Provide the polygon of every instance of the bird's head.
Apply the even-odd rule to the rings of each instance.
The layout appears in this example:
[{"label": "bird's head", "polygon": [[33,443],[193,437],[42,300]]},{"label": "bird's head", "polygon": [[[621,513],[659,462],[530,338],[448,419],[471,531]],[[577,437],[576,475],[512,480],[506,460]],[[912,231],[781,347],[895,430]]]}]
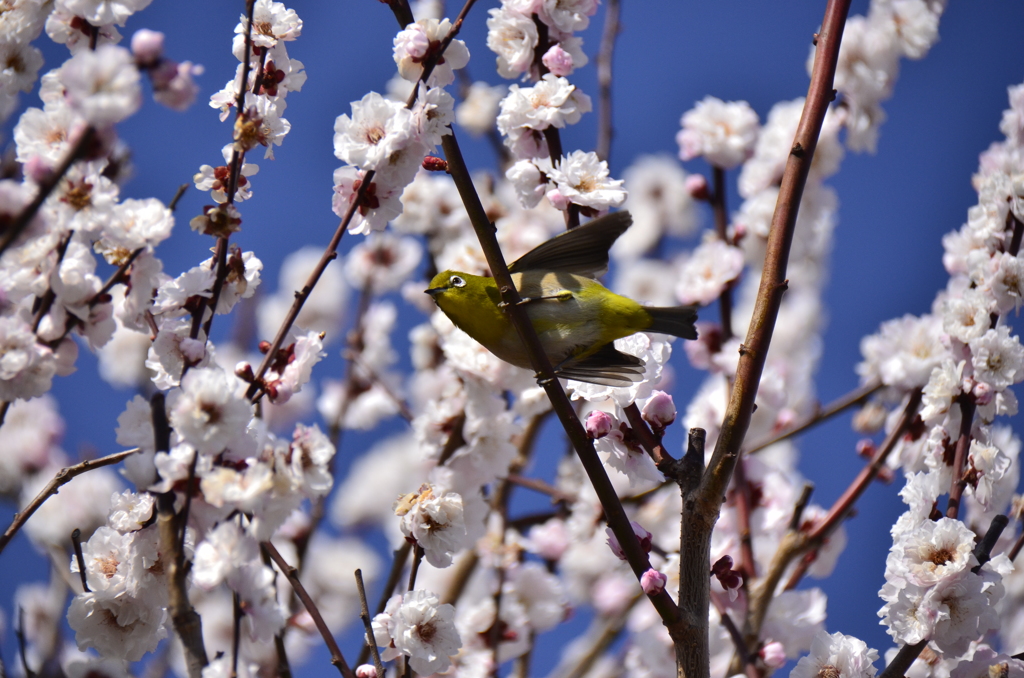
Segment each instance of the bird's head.
[{"label": "bird's head", "polygon": [[456,271],[447,270],[437,274],[431,281],[429,288],[424,291],[431,296],[437,303],[441,298],[456,299],[467,295],[462,294],[472,290],[472,285],[476,276]]}]

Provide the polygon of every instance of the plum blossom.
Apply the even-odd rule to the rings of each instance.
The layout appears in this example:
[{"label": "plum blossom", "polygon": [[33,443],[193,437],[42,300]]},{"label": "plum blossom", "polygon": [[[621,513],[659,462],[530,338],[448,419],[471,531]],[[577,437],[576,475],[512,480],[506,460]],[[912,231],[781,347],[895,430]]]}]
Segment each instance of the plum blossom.
[{"label": "plum blossom", "polygon": [[595,153],[576,150],[562,158],[548,174],[552,186],[546,193],[546,197],[557,208],[566,210],[571,203],[602,212],[621,205],[625,201],[626,191],[622,188],[623,180],[610,179],[607,163],[599,159]]},{"label": "plum blossom", "polygon": [[743,269],[744,259],[742,251],[718,239],[711,239],[697,247],[690,255],[681,262],[677,276],[676,295],[680,302],[686,304],[690,303],[709,304],[720,296],[725,287],[735,281]]},{"label": "plum blossom", "polygon": [[488,10],[489,17],[487,21],[488,32],[487,37],[487,47],[497,54],[497,68],[500,76],[511,79],[517,78],[528,70],[532,62],[538,39],[537,28],[530,16],[521,14],[505,6]]},{"label": "plum blossom", "polygon": [[387,158],[410,143],[411,113],[402,103],[389,101],[375,92],[370,92],[359,101],[352,103],[352,117],[344,114],[337,117],[334,128],[334,142],[335,156],[344,162],[366,170],[375,170],[383,166]]},{"label": "plum blossom", "polygon": [[451,604],[441,604],[436,594],[422,590],[414,590],[402,595],[395,595],[389,600],[384,612],[373,618],[373,633],[378,646],[386,648],[380,657],[386,661],[404,654],[408,657],[413,671],[425,675],[442,672],[451,665],[450,657],[456,654],[462,646],[462,641],[454,623],[455,609]]},{"label": "plum blossom", "polygon": [[791,678],[814,678],[825,675],[841,678],[872,678],[878,671],[873,664],[878,658],[877,650],[868,648],[864,642],[852,636],[848,636],[838,632],[830,635],[822,630],[816,634],[812,643],[810,655],[800,659],[791,674]]},{"label": "plum blossom", "polygon": [[203,454],[216,454],[220,452],[239,436],[243,435],[252,417],[251,405],[239,394],[240,382],[220,369],[212,367],[191,368],[181,380],[181,392],[170,405],[168,414],[171,425],[180,436]]},{"label": "plum blossom", "polygon": [[428,562],[436,567],[442,568],[451,565],[453,554],[463,549],[467,544],[467,536],[464,516],[463,499],[458,493],[450,492],[435,494],[433,489],[428,485],[423,485],[418,492],[411,493],[400,499],[396,504],[396,514],[401,517],[401,529],[406,538],[415,542],[423,551]]},{"label": "plum blossom", "polygon": [[98,126],[104,126],[119,122],[133,114],[141,104],[140,76],[133,57],[127,49],[113,45],[101,45],[95,51],[85,50],[78,53],[62,67],[60,76],[69,104],[91,124]]},{"label": "plum blossom", "polygon": [[[394,37],[394,57],[400,75],[407,80],[414,82],[423,76],[423,62],[433,57],[452,28],[451,22],[447,19],[441,20],[426,18],[409,25]],[[427,83],[430,87],[441,87],[449,85],[454,81],[454,70],[462,68],[468,63],[470,55],[464,41],[457,39],[451,41],[434,67]]]},{"label": "plum blossom", "polygon": [[685,161],[702,156],[713,166],[723,169],[732,169],[747,159],[753,152],[759,129],[759,121],[757,115],[746,101],[725,102],[709,95],[681,118],[682,129],[677,135],[676,140],[680,147],[680,158]]},{"label": "plum blossom", "polygon": [[463,100],[455,109],[455,116],[456,122],[473,136],[481,136],[494,129],[501,101],[505,96],[508,89],[504,86],[490,86],[487,82],[477,81],[470,86]]}]

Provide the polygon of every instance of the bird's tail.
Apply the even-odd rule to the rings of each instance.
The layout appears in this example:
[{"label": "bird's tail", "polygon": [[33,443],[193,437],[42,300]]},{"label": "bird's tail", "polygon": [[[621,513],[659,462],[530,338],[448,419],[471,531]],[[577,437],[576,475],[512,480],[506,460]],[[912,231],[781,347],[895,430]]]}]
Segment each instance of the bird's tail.
[{"label": "bird's tail", "polygon": [[697,339],[698,333],[694,323],[697,318],[697,305],[668,307],[645,307],[646,311],[650,314],[652,321],[647,331],[671,335],[685,339]]}]

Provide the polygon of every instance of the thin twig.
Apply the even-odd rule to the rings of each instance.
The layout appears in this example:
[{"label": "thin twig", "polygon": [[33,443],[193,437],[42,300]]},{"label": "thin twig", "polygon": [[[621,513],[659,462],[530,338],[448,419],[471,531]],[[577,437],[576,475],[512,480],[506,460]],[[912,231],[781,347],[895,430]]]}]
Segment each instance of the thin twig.
[{"label": "thin twig", "polygon": [[7,545],[24,524],[42,505],[51,496],[56,495],[61,487],[76,477],[93,469],[118,463],[127,457],[138,452],[140,448],[135,448],[92,460],[86,460],[75,465],[61,469],[55,476],[43,489],[22,511],[15,515],[11,524],[0,538],[0,554]]},{"label": "thin twig", "polygon": [[424,554],[423,548],[417,544],[413,544],[413,558],[408,581],[407,591],[414,591],[419,567],[422,561]]},{"label": "thin twig", "polygon": [[[412,549],[412,544],[408,542],[404,542],[393,554],[391,569],[380,596],[375,612],[375,614],[379,614],[383,612],[389,599],[397,586],[404,568],[405,563]],[[364,664],[369,656],[370,649],[365,647],[360,651],[356,664],[360,665]]]},{"label": "thin twig", "polygon": [[79,570],[83,592],[89,593],[90,589],[87,582],[86,565],[81,544],[81,529],[75,528],[71,535],[71,539],[74,553]]},{"label": "thin twig", "polygon": [[882,387],[880,381],[872,381],[834,400],[823,407],[818,409],[803,421],[765,441],[744,449],[744,454],[753,454],[773,445],[800,434],[821,423],[864,401]]},{"label": "thin twig", "polygon": [[973,397],[967,394],[961,394],[958,399],[961,416],[961,421],[959,435],[955,448],[951,485],[948,498],[946,517],[954,519],[958,516],[961,498],[966,486],[965,470],[971,441],[971,434],[976,407],[976,403]]},{"label": "thin twig", "polygon": [[355,678],[355,674],[346,662],[336,641],[314,602],[300,581],[295,568],[288,564],[270,541],[260,543],[261,548],[267,553],[277,566],[280,571],[287,577],[297,595],[310,615],[324,640],[331,654],[331,662],[339,671],[344,678]]},{"label": "thin twig", "polygon": [[599,50],[596,60],[599,89],[598,118],[597,126],[598,130],[595,151],[597,156],[602,160],[610,163],[610,153],[614,130],[612,118],[612,96],[613,60],[616,40],[620,30],[620,0],[609,0],[605,9],[605,21]]},{"label": "thin twig", "polygon": [[233,613],[231,657],[231,671],[230,678],[237,678],[238,674],[238,665],[241,634],[241,623],[243,615],[240,596],[237,592],[232,591],[232,605]]},{"label": "thin twig", "polygon": [[[729,244],[728,231],[728,221],[725,170],[718,167],[713,167],[713,190],[710,201],[714,217],[716,235],[722,241]],[[722,344],[727,342],[734,336],[732,325],[732,284],[727,284],[723,289],[719,297],[722,338]]]},{"label": "thin twig", "polygon": [[384,669],[377,646],[370,616],[362,574],[360,569],[355,569],[355,577],[361,605],[361,616],[366,634],[366,638],[367,644],[371,651],[377,676],[377,678],[384,678]]},{"label": "thin twig", "polygon": [[25,633],[24,618],[24,609],[20,604],[18,607],[18,621],[15,629],[15,633],[19,648],[22,665],[26,678],[35,678],[36,674],[31,669],[28,664],[27,651],[27,642]]},{"label": "thin twig", "polygon": [[177,205],[191,184],[187,183],[182,183],[178,188],[172,199],[168,205],[168,210],[172,212],[176,211]]},{"label": "thin twig", "polygon": [[896,656],[888,666],[879,674],[878,678],[900,678],[906,675],[910,667],[917,658],[926,647],[928,643],[927,639],[913,645],[906,645],[900,648]]},{"label": "thin twig", "polygon": [[506,479],[508,483],[529,489],[542,494],[549,496],[553,503],[560,502],[571,503],[577,498],[573,495],[565,492],[545,481],[537,478],[530,478],[514,473],[510,473]]}]

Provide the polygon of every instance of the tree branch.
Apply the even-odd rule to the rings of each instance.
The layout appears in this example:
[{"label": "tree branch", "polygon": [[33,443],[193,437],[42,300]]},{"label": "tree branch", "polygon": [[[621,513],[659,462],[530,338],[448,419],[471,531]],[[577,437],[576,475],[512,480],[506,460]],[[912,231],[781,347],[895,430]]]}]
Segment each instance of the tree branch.
[{"label": "tree branch", "polygon": [[355,678],[355,674],[346,662],[336,641],[314,602],[302,584],[298,577],[296,568],[288,564],[270,541],[260,542],[261,549],[268,554],[278,568],[288,579],[297,595],[310,615],[324,640],[331,654],[331,662],[339,671],[344,678]]},{"label": "tree branch", "polygon": [[49,497],[58,494],[60,488],[76,477],[96,468],[116,464],[129,456],[138,452],[140,448],[134,448],[93,460],[86,460],[75,465],[61,469],[55,476],[24,509],[15,515],[10,525],[0,537],[0,553],[32,515],[36,512]]},{"label": "tree branch", "polygon": [[680,614],[686,621],[686,635],[692,642],[676,644],[679,675],[688,678],[706,678],[710,672],[708,637],[709,573],[708,550],[711,533],[736,464],[753,412],[755,398],[787,282],[786,270],[800,203],[825,115],[834,96],[833,84],[842,35],[851,0],[829,0],[819,34],[808,94],[783,176],[768,238],[764,265],[754,310],[745,341],[741,347],[736,379],[715,449],[699,488],[685,497],[684,506],[694,508],[688,516],[694,541],[705,547],[683,552],[682,561],[702,560],[692,566],[705,574],[681,579]]}]

